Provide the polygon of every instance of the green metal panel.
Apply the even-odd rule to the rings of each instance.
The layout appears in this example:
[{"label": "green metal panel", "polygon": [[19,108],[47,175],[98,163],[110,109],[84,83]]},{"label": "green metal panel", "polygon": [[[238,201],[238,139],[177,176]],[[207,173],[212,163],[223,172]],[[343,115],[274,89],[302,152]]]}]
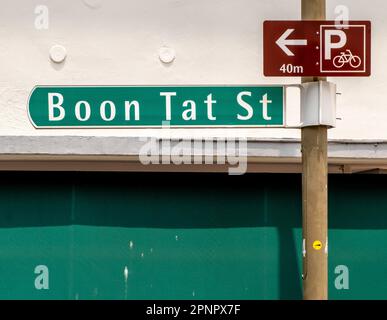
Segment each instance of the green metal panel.
[{"label": "green metal panel", "polygon": [[[0,173],[0,298],[45,299],[301,299],[301,177],[297,175],[273,175],[251,174],[240,176],[229,176],[221,174],[89,173]],[[387,298],[387,280],[385,274],[387,267],[387,176],[330,176],[329,265],[329,294],[331,299]],[[336,275],[334,271],[337,265],[346,265],[349,269],[349,290],[336,290],[334,283]],[[49,271],[49,289],[36,289],[34,283],[37,276],[34,272],[36,265],[46,265]]]}]

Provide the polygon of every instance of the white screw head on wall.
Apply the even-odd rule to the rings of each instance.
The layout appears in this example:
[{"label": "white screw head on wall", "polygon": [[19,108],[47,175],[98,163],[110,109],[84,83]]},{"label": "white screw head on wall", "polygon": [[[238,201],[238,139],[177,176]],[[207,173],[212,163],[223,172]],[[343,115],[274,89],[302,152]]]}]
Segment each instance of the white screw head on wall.
[{"label": "white screw head on wall", "polygon": [[166,64],[173,62],[175,58],[175,51],[173,48],[167,47],[161,47],[159,50],[159,59],[164,63],[168,63]]},{"label": "white screw head on wall", "polygon": [[56,63],[60,63],[64,61],[67,55],[66,49],[63,46],[59,45],[56,45],[52,46],[49,53],[50,55],[51,60]]}]

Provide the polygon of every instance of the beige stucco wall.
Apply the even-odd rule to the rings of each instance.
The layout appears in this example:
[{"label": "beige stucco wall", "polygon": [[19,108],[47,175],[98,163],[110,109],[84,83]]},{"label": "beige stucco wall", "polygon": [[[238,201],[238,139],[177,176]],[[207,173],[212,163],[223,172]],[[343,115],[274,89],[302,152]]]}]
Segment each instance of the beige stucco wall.
[{"label": "beige stucco wall", "polygon": [[[35,85],[63,85],[202,84],[249,84],[298,83],[298,78],[263,78],[262,53],[262,24],[265,19],[298,19],[300,15],[300,0],[82,0],[0,0],[0,135],[61,135],[126,136],[163,135],[160,130],[121,129],[79,130],[36,130],[29,121],[26,110],[26,103],[30,92]],[[337,128],[330,130],[330,139],[387,139],[387,76],[387,21],[385,17],[387,6],[385,0],[371,0],[367,2],[359,0],[327,0],[328,18],[335,19],[334,9],[336,5],[349,5],[351,19],[371,20],[373,29],[372,44],[372,76],[368,78],[339,78],[330,80],[336,82],[342,95],[338,97],[337,116],[342,119],[337,122]],[[185,129],[176,131],[176,136],[233,135],[257,138],[299,138],[300,130],[288,129],[275,129],[203,130]],[[49,10],[49,30],[35,29],[35,8],[39,5],[46,5]],[[64,45],[68,54],[65,64],[56,65],[49,60],[49,49],[56,44]],[[159,60],[158,51],[161,46],[171,46],[176,52],[176,59],[170,66],[163,65]],[[291,113],[293,124],[298,115],[295,108]]]}]

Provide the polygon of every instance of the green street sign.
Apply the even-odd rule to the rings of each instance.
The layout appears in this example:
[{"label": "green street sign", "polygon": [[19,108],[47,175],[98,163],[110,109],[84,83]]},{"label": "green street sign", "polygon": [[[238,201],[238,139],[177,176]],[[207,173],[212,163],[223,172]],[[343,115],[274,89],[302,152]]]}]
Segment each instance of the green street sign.
[{"label": "green street sign", "polygon": [[33,89],[28,102],[28,111],[30,120],[36,128],[115,128],[138,127],[160,127],[166,124],[175,127],[284,127],[285,93],[285,86],[38,86]]}]

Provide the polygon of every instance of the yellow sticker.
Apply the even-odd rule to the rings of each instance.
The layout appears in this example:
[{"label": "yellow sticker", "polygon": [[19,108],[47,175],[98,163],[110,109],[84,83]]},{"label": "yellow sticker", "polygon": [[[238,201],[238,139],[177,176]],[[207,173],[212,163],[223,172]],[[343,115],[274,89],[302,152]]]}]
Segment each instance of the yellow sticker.
[{"label": "yellow sticker", "polygon": [[316,250],[320,250],[322,247],[322,242],[318,240],[317,240],[313,242],[313,248]]}]

